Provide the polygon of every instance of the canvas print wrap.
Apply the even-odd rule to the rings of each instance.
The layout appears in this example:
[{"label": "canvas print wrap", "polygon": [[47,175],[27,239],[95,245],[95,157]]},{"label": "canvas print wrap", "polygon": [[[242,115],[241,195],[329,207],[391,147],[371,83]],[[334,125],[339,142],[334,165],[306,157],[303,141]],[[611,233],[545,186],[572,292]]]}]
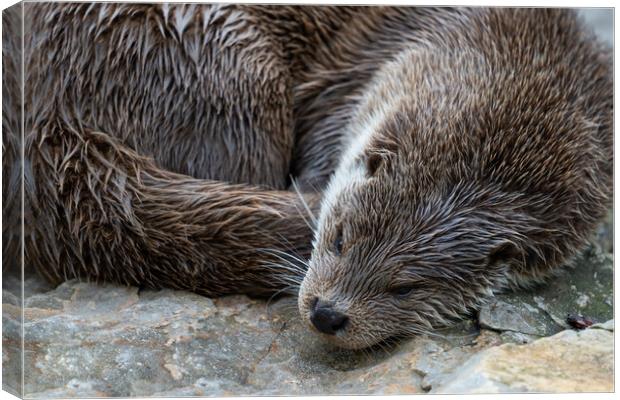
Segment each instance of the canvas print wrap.
[{"label": "canvas print wrap", "polygon": [[352,6],[22,2],[3,11],[3,389],[24,398],[540,392],[613,392],[613,81],[612,9]]}]

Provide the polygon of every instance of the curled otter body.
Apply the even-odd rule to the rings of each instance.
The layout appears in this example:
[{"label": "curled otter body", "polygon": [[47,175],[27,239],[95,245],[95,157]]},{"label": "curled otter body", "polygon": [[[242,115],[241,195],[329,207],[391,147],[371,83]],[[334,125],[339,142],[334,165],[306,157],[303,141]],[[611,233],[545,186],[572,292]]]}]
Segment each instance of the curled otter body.
[{"label": "curled otter body", "polygon": [[[281,289],[289,273],[277,267],[283,252],[308,256],[312,232],[302,213],[306,206],[294,191],[287,191],[295,140],[293,83],[302,80],[304,61],[314,51],[304,43],[310,38],[317,43],[352,17],[354,10],[344,9],[335,14],[333,9],[218,5],[60,4],[30,3],[25,5],[24,91],[25,127],[25,263],[55,283],[74,277],[154,287],[184,288],[210,295],[233,293],[267,294]],[[5,57],[5,88],[11,88],[6,114],[18,120],[4,119],[4,182],[19,182],[21,134],[19,117],[19,25],[21,17],[15,8],[2,14],[8,25],[17,28],[5,36],[5,49],[16,49]],[[11,202],[19,184],[13,191],[5,185],[3,214],[17,229],[7,224],[3,232],[6,265],[19,260],[20,202]],[[331,13],[332,26],[320,28],[316,25]],[[317,87],[299,91],[303,97],[325,85],[318,83]],[[309,194],[304,201],[313,207],[317,197]]]},{"label": "curled otter body", "polygon": [[612,82],[609,55],[581,30],[572,12],[559,10],[463,9],[459,20],[425,33],[425,39],[400,52],[374,76],[348,127],[349,145],[324,194],[309,269],[300,288],[299,307],[304,319],[337,345],[352,348],[366,347],[394,336],[408,335],[432,329],[477,309],[493,292],[543,281],[582,246],[608,208],[612,191]]},{"label": "curled otter body", "polygon": [[[155,287],[184,288],[215,296],[228,293],[268,294],[300,283],[299,302],[301,317],[335,343],[350,348],[366,347],[389,337],[435,327],[474,309],[495,290],[542,280],[581,247],[609,206],[613,156],[611,148],[612,95],[610,54],[584,32],[571,12],[560,10],[431,9],[380,7],[281,7],[218,5],[183,5],[35,4],[26,4],[25,89],[26,263],[54,282],[76,277]],[[6,120],[3,163],[8,178],[18,173],[19,126]],[[7,227],[2,234],[6,260],[17,248]],[[290,266],[290,260],[310,256],[309,270]],[[290,189],[291,174],[305,193],[303,199]],[[318,224],[311,228],[306,208],[318,213]],[[16,207],[4,207],[5,218],[17,214]]]},{"label": "curled otter body", "polygon": [[[281,262],[310,255],[312,233],[306,209],[318,209],[320,192],[338,161],[341,139],[356,97],[383,60],[402,44],[401,34],[393,30],[432,16],[428,11],[410,8],[302,7],[219,5],[73,4],[25,3],[24,72],[24,144],[21,140],[20,101],[20,17],[17,6],[3,13],[7,28],[3,46],[10,50],[4,60],[5,102],[3,167],[5,177],[3,218],[8,222],[3,230],[4,266],[19,263],[21,207],[17,197],[21,175],[19,149],[24,146],[25,263],[55,283],[75,277],[145,286],[191,289],[211,296],[232,293],[268,294],[302,278],[304,268],[292,270]],[[303,200],[289,188],[291,175],[306,193]]]}]

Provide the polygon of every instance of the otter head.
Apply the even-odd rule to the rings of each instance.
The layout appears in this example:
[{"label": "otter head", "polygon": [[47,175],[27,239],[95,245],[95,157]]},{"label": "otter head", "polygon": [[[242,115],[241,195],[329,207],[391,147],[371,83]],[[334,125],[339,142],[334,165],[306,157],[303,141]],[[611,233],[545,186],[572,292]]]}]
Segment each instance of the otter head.
[{"label": "otter head", "polygon": [[362,117],[349,128],[360,133],[350,143],[324,194],[308,270],[300,287],[298,305],[302,318],[312,329],[337,346],[354,349],[368,347],[395,337],[430,331],[472,311],[496,289],[507,285],[507,268],[524,254],[520,224],[529,227],[527,217],[515,208],[521,199],[512,197],[489,185],[481,186],[470,172],[466,141],[457,129],[449,124],[475,114],[464,112],[451,118],[438,119],[430,113],[420,112],[420,105],[409,103],[414,97],[393,88],[378,87],[360,108]]},{"label": "otter head", "polygon": [[310,327],[338,346],[355,349],[367,347],[394,337],[429,331],[478,308],[495,290],[539,280],[549,272],[545,264],[558,265],[583,239],[572,231],[581,213],[588,214],[586,196],[594,204],[602,204],[604,193],[583,183],[593,166],[582,147],[591,147],[598,128],[589,121],[609,121],[611,96],[598,98],[598,91],[588,89],[575,66],[582,57],[558,63],[554,57],[541,58],[546,64],[524,66],[519,52],[502,53],[461,45],[458,50],[410,49],[383,66],[367,89],[347,130],[353,135],[324,193],[308,270],[300,287],[298,303],[301,316]]},{"label": "otter head", "polygon": [[309,267],[299,292],[299,309],[302,317],[312,329],[337,346],[352,349],[365,348],[392,338],[426,332],[468,312],[490,294],[490,288],[504,285],[506,263],[501,262],[516,256],[517,246],[502,232],[494,231],[495,223],[488,220],[481,203],[472,209],[469,197],[477,189],[460,183],[436,185],[419,175],[413,180],[407,177],[415,173],[407,163],[399,160],[399,155],[384,145],[379,148],[372,146],[343,170],[338,171],[323,202]]}]

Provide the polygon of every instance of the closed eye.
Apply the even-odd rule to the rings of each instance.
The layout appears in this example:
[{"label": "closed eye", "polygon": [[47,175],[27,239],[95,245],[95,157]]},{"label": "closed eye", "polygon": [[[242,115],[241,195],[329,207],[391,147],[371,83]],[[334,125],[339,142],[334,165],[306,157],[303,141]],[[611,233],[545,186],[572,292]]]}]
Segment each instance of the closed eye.
[{"label": "closed eye", "polygon": [[406,284],[404,285],[400,285],[390,288],[389,291],[392,295],[399,297],[406,297],[410,295],[414,290],[415,289],[414,285],[410,284]]},{"label": "closed eye", "polygon": [[338,225],[336,232],[336,236],[333,244],[333,248],[336,255],[340,256],[342,254],[343,242],[342,225]]}]

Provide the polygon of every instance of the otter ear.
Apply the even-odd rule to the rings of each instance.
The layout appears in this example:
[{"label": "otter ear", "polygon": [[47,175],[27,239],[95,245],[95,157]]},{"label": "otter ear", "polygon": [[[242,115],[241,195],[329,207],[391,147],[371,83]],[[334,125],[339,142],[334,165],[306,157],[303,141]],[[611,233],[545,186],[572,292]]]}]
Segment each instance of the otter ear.
[{"label": "otter ear", "polygon": [[368,177],[373,177],[385,161],[385,160],[382,154],[377,152],[371,152],[365,156],[366,171]]},{"label": "otter ear", "polygon": [[385,137],[381,137],[379,138],[375,138],[369,145],[367,150],[362,157],[362,161],[364,162],[368,177],[375,176],[378,171],[383,168],[388,168],[393,160],[398,148],[398,144],[392,139]]},{"label": "otter ear", "polygon": [[500,263],[506,263],[511,261],[519,257],[521,257],[521,253],[517,247],[515,243],[508,241],[503,241],[494,247],[489,254],[487,258],[487,265],[496,265]]}]

